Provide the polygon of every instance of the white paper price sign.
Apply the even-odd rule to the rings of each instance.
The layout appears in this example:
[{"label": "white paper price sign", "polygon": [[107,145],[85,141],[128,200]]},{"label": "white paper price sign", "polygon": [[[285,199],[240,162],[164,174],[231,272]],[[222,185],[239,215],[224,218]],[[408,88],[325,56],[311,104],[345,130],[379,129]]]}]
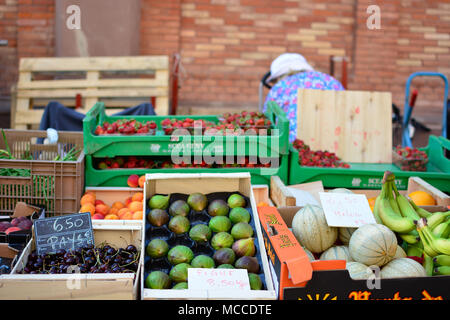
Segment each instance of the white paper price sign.
[{"label": "white paper price sign", "polygon": [[319,196],[321,201],[322,207],[324,211],[328,225],[335,227],[354,227],[356,228],[369,223],[376,223],[376,221],[371,210],[366,196],[362,194],[332,193],[328,192],[319,192]]},{"label": "white paper price sign", "polygon": [[196,268],[188,268],[188,285],[189,289],[200,290],[230,290],[249,291],[250,287],[247,269],[218,269]]}]

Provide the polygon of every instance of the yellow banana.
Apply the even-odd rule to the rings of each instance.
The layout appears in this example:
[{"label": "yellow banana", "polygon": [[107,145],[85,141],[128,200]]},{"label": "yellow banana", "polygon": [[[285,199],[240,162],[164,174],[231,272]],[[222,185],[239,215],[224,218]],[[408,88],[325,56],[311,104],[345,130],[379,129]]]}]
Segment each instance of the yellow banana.
[{"label": "yellow banana", "polygon": [[434,228],[433,227],[432,232],[436,237],[443,238],[448,238],[450,234],[450,220],[448,220],[446,221],[441,223]]},{"label": "yellow banana", "polygon": [[433,261],[436,265],[441,266],[450,266],[450,255],[438,255],[433,258]]},{"label": "yellow banana", "polygon": [[404,241],[409,244],[415,244],[419,242],[420,240],[419,234],[418,234],[417,230],[413,230],[408,233],[404,234],[405,233],[398,233],[398,236]]},{"label": "yellow banana", "polygon": [[424,259],[422,265],[424,268],[428,276],[432,276],[433,274],[434,263],[433,262],[433,258],[429,256],[425,253],[424,255]]},{"label": "yellow banana", "polygon": [[[417,226],[417,230],[418,232],[423,234],[431,248],[439,254],[437,255],[441,254],[450,255],[450,239],[442,238],[437,238],[431,231],[427,225],[426,218],[422,218],[418,221]],[[425,247],[425,242],[424,245]]]},{"label": "yellow banana", "polygon": [[415,220],[419,220],[420,218],[419,214],[417,213],[406,197],[399,193],[396,186],[394,182],[393,183],[392,181],[391,186],[395,195],[395,198],[399,208],[400,212],[401,213],[403,217],[408,217],[411,219]]},{"label": "yellow banana", "polygon": [[413,220],[409,218],[401,216],[400,212],[396,211],[391,207],[389,198],[393,197],[392,192],[389,196],[389,183],[394,180],[394,176],[391,172],[387,171],[384,176],[382,188],[380,196],[380,202],[379,206],[378,211],[379,216],[384,225],[391,229],[393,231],[404,234],[408,233],[414,229],[415,225]]},{"label": "yellow banana", "polygon": [[401,211],[399,206],[395,198],[393,193],[393,189],[394,181],[389,181],[388,183],[387,194],[391,206],[394,211],[400,214],[401,214]]},{"label": "yellow banana", "polygon": [[423,253],[423,248],[421,248],[417,245],[408,245],[406,252],[407,256],[423,257],[421,256],[425,253]]},{"label": "yellow banana", "polygon": [[427,218],[432,215],[432,213],[424,209],[417,206],[413,201],[409,199],[410,200],[408,200],[411,205],[420,217],[425,218]]},{"label": "yellow banana", "polygon": [[439,266],[434,268],[433,273],[435,275],[450,275],[450,266]]},{"label": "yellow banana", "polygon": [[433,213],[430,217],[426,218],[427,224],[430,229],[434,229],[436,227],[441,223],[445,221],[448,216],[450,216],[450,211],[446,211],[448,212],[437,212]]}]

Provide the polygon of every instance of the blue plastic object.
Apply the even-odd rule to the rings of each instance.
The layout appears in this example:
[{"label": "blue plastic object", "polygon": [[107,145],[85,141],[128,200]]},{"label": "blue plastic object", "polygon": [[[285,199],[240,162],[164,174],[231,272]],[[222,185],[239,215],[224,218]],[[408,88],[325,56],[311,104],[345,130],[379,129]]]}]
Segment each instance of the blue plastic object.
[{"label": "blue plastic object", "polygon": [[411,74],[407,81],[406,86],[405,101],[404,110],[402,138],[402,146],[405,147],[407,146],[412,147],[412,142],[409,133],[408,126],[411,116],[412,111],[412,107],[409,102],[410,92],[410,87],[411,83],[414,78],[419,76],[434,77],[439,77],[443,79],[445,85],[444,100],[443,114],[442,121],[442,131],[441,133],[442,137],[447,138],[447,103],[449,91],[449,85],[447,77],[444,74],[436,72],[418,72]]}]

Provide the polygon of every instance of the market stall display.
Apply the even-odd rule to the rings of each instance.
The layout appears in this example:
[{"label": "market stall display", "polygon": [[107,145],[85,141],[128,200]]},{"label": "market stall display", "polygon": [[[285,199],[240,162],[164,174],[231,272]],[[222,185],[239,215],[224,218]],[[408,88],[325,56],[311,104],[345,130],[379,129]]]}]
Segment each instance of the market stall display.
[{"label": "market stall display", "polygon": [[[262,239],[260,225],[252,192],[249,173],[236,173],[234,174],[147,174],[144,190],[145,196],[145,210],[146,216],[144,245],[146,249],[141,278],[141,292],[144,299],[274,299],[275,295]],[[216,268],[219,273],[220,268],[247,269],[250,286],[247,290],[213,290],[213,287],[202,290],[194,289],[194,284],[187,279],[188,268]],[[178,291],[184,282],[187,289]],[[190,194],[185,192],[191,188]]]},{"label": "market stall display", "polygon": [[[106,116],[104,104],[98,103],[88,112],[84,121],[84,137],[86,157],[86,186],[122,186],[126,181],[127,177],[133,174],[187,172],[217,172],[221,173],[249,171],[252,175],[252,184],[267,184],[270,175],[278,175],[287,183],[289,162],[288,137],[288,123],[284,114],[276,104],[271,104],[266,113],[249,112],[243,111],[239,113],[208,116],[152,116],[120,117]],[[152,123],[152,129],[145,133],[137,133],[139,123]],[[114,131],[119,128],[119,122],[124,126],[121,130],[130,130],[130,134]],[[111,133],[108,135],[106,128],[110,128]],[[131,130],[137,131],[131,134]]]},{"label": "market stall display", "polygon": [[28,204],[46,208],[46,215],[58,215],[77,212],[79,207],[79,203],[84,185],[84,166],[83,135],[79,132],[57,132],[57,142],[49,143],[43,143],[47,136],[47,132],[38,130],[18,130],[8,129],[2,131],[3,135],[0,139],[0,195],[0,214],[5,215],[11,215],[14,211],[17,202],[22,201]]}]

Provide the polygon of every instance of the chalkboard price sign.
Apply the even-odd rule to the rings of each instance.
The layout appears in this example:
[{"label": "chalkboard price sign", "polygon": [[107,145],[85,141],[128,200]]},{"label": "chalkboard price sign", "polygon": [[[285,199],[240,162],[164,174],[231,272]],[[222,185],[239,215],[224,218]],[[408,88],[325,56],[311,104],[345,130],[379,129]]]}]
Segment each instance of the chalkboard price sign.
[{"label": "chalkboard price sign", "polygon": [[34,220],[34,231],[37,254],[55,253],[58,249],[73,250],[89,245],[93,245],[94,241],[90,213],[79,213],[67,215]]}]

